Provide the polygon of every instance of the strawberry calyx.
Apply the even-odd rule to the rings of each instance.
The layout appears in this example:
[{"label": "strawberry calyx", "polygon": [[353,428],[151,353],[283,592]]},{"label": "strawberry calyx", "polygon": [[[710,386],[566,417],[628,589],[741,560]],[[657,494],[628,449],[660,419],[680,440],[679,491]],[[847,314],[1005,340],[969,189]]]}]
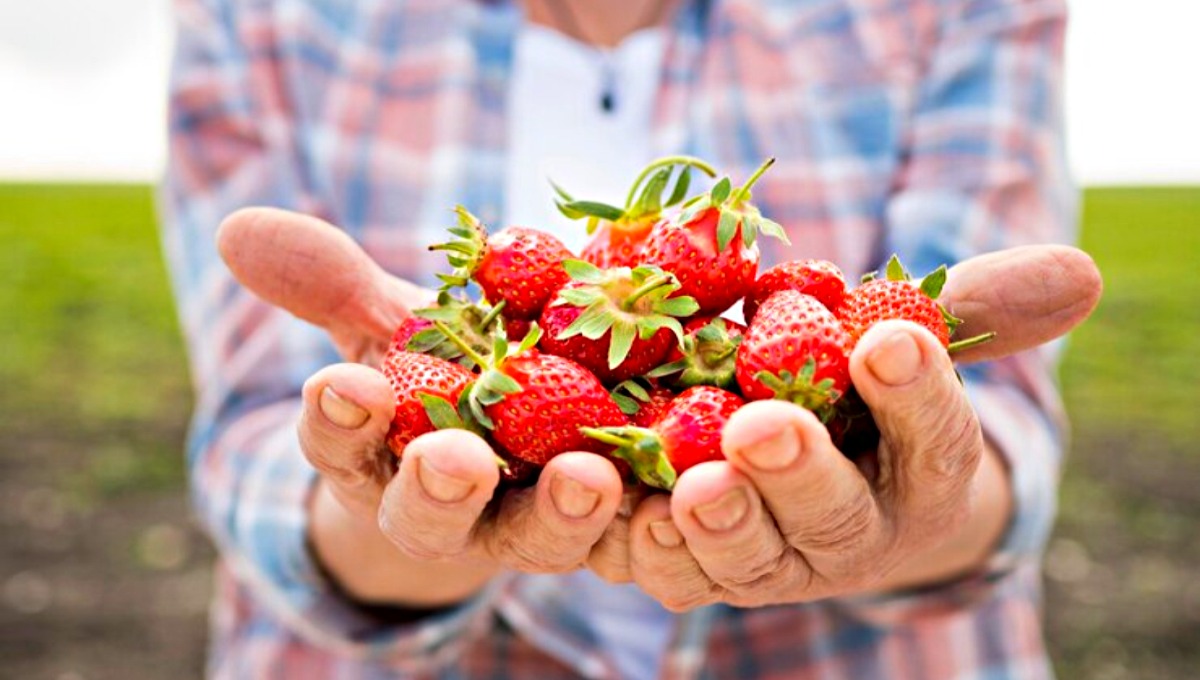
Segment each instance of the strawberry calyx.
[{"label": "strawberry calyx", "polygon": [[504,373],[502,369],[507,359],[532,349],[540,338],[541,334],[540,328],[534,323],[514,351],[502,332],[497,332],[492,339],[492,351],[485,355],[472,347],[442,321],[434,321],[435,327],[469,359],[480,371],[478,378],[462,392],[456,412],[468,425],[467,430],[475,425],[490,430],[495,428],[494,422],[485,412],[485,407],[499,403],[506,395],[521,392],[522,388],[514,379]]},{"label": "strawberry calyx", "polygon": [[725,319],[717,317],[693,334],[685,335],[680,352],[683,358],[662,365],[645,375],[650,378],[662,378],[673,376],[672,383],[678,386],[687,387],[707,385],[730,390],[736,381],[736,352],[743,338],[739,335],[730,335]]},{"label": "strawberry calyx", "polygon": [[[452,295],[448,289],[439,291],[435,306],[411,310],[413,315],[431,322],[440,321],[454,331],[456,335],[478,352],[487,350],[491,342],[491,338],[500,322],[500,315],[506,305],[505,301],[489,307]],[[456,345],[449,341],[446,334],[434,326],[415,332],[406,345],[407,350],[431,355],[468,366],[472,363]]]},{"label": "strawberry calyx", "polygon": [[569,305],[584,309],[579,316],[555,337],[560,341],[579,335],[595,342],[611,332],[607,359],[609,368],[616,368],[627,358],[636,335],[645,341],[664,328],[671,330],[681,345],[684,340],[683,330],[678,318],[693,315],[699,306],[691,296],[668,297],[681,287],[674,275],[654,266],[645,265],[634,268],[620,267],[603,270],[582,260],[565,260],[563,264],[570,278],[583,285],[563,287],[551,305]]},{"label": "strawberry calyx", "polygon": [[669,491],[673,488],[678,476],[666,453],[662,437],[653,429],[634,426],[620,427],[581,427],[579,431],[587,436],[615,447],[610,455],[626,461],[639,479],[648,485]]},{"label": "strawberry calyx", "polygon": [[[661,215],[664,209],[679,204],[685,199],[691,180],[691,169],[696,169],[711,177],[716,177],[716,170],[703,160],[691,156],[677,155],[657,159],[644,168],[631,186],[623,208],[597,201],[577,200],[559,185],[550,182],[558,196],[554,204],[563,215],[572,220],[587,218],[587,234],[594,234],[601,220],[609,222],[620,228],[625,225],[638,225],[656,221]],[[664,193],[670,185],[671,190],[664,200]]]},{"label": "strawberry calyx", "polygon": [[453,237],[449,241],[429,246],[430,251],[446,251],[447,260],[453,269],[450,274],[435,274],[443,285],[438,289],[444,291],[467,286],[478,269],[487,251],[488,231],[480,220],[460,204],[453,209],[459,222],[448,230]]},{"label": "strawberry calyx", "polygon": [[622,412],[630,416],[636,415],[641,409],[643,404],[651,403],[652,399],[644,379],[633,378],[619,383],[610,390],[610,394]]},{"label": "strawberry calyx", "polygon": [[842,396],[841,392],[834,387],[834,382],[830,377],[815,381],[816,359],[809,357],[797,373],[782,369],[777,375],[765,370],[757,373],[754,378],[775,393],[774,398],[794,403],[814,412],[822,422],[827,422],[833,415],[832,407]]},{"label": "strawberry calyx", "polygon": [[724,251],[740,230],[743,244],[747,249],[754,245],[760,232],[790,244],[783,227],[779,224],[763,216],[759,210],[750,203],[752,199],[751,188],[776,161],[772,156],[759,166],[743,185],[735,188],[727,176],[719,180],[709,192],[692,199],[682,205],[684,209],[679,219],[680,224],[687,225],[711,209],[718,210],[717,243],[718,251]]}]

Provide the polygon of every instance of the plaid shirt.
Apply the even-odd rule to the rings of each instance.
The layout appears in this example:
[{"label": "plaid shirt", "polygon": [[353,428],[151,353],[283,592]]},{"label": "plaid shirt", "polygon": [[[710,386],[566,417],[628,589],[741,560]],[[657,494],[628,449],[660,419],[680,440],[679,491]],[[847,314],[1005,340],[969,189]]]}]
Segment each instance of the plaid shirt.
[{"label": "plaid shirt", "polygon": [[[299,452],[295,432],[301,383],[337,356],[323,333],[256,299],[235,283],[214,252],[213,233],[222,217],[242,205],[273,205],[318,215],[344,228],[391,272],[424,282],[438,266],[421,247],[443,234],[448,207],[460,202],[490,221],[503,217],[506,91],[519,9],[509,3],[445,0],[177,0],[180,28],[171,94],[171,160],[163,194],[164,236],[199,397],[188,452],[195,508],[221,550],[209,671],[216,677],[616,677],[617,670],[568,601],[561,576],[506,575],[464,605],[408,625],[385,624],[344,600],[321,575],[306,548],[304,502],[315,476]],[[742,177],[769,154],[781,160],[754,190],[758,204],[791,232],[791,251],[767,240],[766,261],[799,256],[829,258],[851,273],[871,269],[894,250],[917,272],[1005,246],[1072,239],[1076,198],[1065,169],[1061,130],[1063,0],[720,0],[684,3],[670,31],[653,126],[656,153],[693,152]],[[1039,678],[1050,674],[1040,630],[1038,556],[1052,523],[1064,428],[1053,378],[1055,351],[1046,349],[967,371],[968,389],[988,436],[1011,464],[1016,516],[988,571],[968,579],[923,590],[749,610],[712,606],[678,617],[662,675],[672,678]]]}]

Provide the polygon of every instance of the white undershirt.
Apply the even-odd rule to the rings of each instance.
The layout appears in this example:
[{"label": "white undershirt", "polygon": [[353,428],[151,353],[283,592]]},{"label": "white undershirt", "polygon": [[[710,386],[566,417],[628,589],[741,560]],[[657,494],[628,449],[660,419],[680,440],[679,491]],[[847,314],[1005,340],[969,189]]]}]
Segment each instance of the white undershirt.
[{"label": "white undershirt", "polygon": [[[517,32],[509,97],[506,188],[507,214],[504,222],[545,229],[558,235],[571,250],[577,253],[586,240],[584,224],[567,220],[554,208],[550,178],[579,199],[600,200],[622,207],[629,184],[655,155],[651,143],[652,116],[665,52],[665,35],[661,29],[646,29],[631,34],[617,47],[607,52],[582,44],[554,30],[528,24]],[[605,53],[613,77],[615,106],[609,113],[601,109],[600,101],[605,79]]]},{"label": "white undershirt", "polygon": [[[517,34],[509,96],[508,134],[509,150],[505,185],[507,212],[502,223],[540,228],[558,235],[574,253],[587,241],[583,223],[569,221],[555,209],[549,177],[580,199],[601,200],[622,207],[629,184],[655,155],[651,145],[652,115],[665,52],[665,33],[659,29],[647,29],[632,34],[606,55],[615,87],[613,110],[604,112],[599,103],[604,86],[605,53],[546,28],[526,24]],[[572,595],[566,599],[591,626],[598,641],[617,665],[622,678],[656,678],[672,631],[670,614],[633,585],[608,585],[589,571],[583,570],[564,577]]]}]

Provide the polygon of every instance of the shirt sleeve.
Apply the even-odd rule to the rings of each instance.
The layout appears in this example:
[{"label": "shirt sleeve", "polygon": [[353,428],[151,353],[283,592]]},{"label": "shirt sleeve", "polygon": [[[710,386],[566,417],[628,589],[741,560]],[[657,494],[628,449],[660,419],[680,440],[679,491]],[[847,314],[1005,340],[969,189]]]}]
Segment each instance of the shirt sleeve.
[{"label": "shirt sleeve", "polygon": [[311,192],[274,37],[268,2],[177,1],[179,27],[170,88],[169,135],[170,160],[161,193],[163,241],[188,347],[197,398],[187,451],[191,491],[197,513],[235,575],[293,633],[323,647],[349,651],[422,654],[456,636],[483,607],[484,597],[415,624],[383,628],[339,595],[314,562],[307,545],[306,505],[316,474],[300,453],[295,430],[300,407],[299,392],[308,375],[339,358],[323,332],[261,301],[237,284],[218,256],[214,241],[217,225],[230,212],[248,205],[275,206],[323,216],[325,207]]},{"label": "shirt sleeve", "polygon": [[[941,3],[940,37],[928,57],[914,112],[907,123],[905,156],[897,188],[887,207],[884,250],[897,253],[910,270],[919,274],[990,251],[1026,244],[1074,241],[1077,195],[1067,171],[1062,132],[1062,62],[1066,9],[1062,0],[947,0]],[[969,579],[978,593],[1022,563],[1036,562],[1052,526],[1065,433],[1065,421],[1056,388],[1057,343],[1002,360],[963,369],[968,395],[979,415],[986,439],[1000,452],[1010,470],[1015,506],[1013,517],[987,572]],[[962,598],[969,587],[941,589],[942,595]],[[897,593],[871,602],[904,600],[908,594]],[[925,590],[921,597],[936,596],[937,592]]]}]

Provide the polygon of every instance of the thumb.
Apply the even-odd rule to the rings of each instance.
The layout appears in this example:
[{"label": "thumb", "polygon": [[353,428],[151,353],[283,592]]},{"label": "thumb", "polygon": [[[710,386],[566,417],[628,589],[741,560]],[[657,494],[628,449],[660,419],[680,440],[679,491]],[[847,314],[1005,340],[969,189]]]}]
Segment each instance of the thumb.
[{"label": "thumb", "polygon": [[298,427],[298,436],[303,454],[329,485],[334,495],[348,511],[365,519],[374,519],[384,487],[393,474],[394,456],[386,447],[385,441],[395,410],[395,402],[390,385],[382,374],[368,367],[355,364],[334,364],[316,373],[305,384],[302,392],[303,408]]},{"label": "thumb", "polygon": [[931,332],[908,321],[884,321],[871,328],[860,340],[851,357],[851,373],[856,388],[870,408],[881,432],[880,465],[880,496],[893,516],[916,518],[929,523],[929,530],[942,518],[954,517],[959,505],[966,502],[970,484],[983,451],[981,427],[945,350]]},{"label": "thumb", "polygon": [[342,355],[355,361],[377,358],[400,322],[409,315],[408,307],[424,305],[432,296],[420,288],[386,273],[343,231],[315,217],[272,208],[246,208],[233,213],[224,220],[217,233],[217,249],[236,279],[260,298],[328,331]]}]

